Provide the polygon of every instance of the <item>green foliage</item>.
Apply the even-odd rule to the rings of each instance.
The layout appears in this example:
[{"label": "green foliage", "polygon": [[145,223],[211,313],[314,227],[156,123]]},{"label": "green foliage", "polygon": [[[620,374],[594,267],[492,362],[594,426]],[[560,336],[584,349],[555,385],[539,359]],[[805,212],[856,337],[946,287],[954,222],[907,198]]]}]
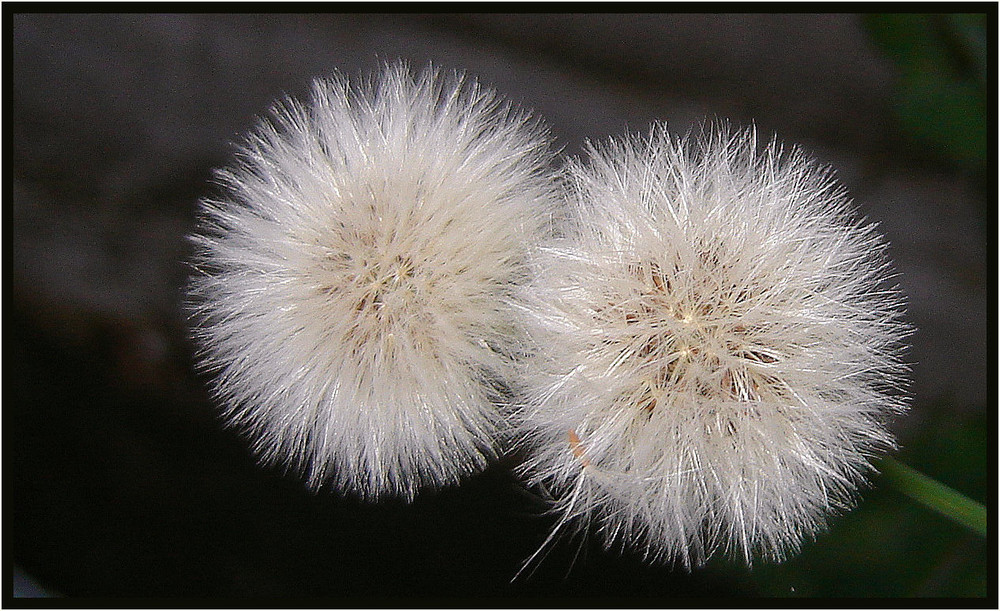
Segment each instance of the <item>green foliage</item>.
[{"label": "green foliage", "polygon": [[987,51],[986,14],[951,14],[947,15],[890,14],[866,16],[866,23],[874,40],[896,63],[900,71],[900,80],[895,103],[896,116],[904,133],[933,156],[950,162],[963,169],[982,172],[987,162],[986,86],[987,80]]},{"label": "green foliage", "polygon": [[987,516],[985,506],[950,488],[914,469],[891,458],[885,458],[878,463],[882,476],[898,490],[916,501],[969,528],[984,538],[987,533]]},{"label": "green foliage", "polygon": [[[746,587],[763,596],[873,597],[983,597],[987,595],[988,540],[895,490],[883,476],[873,480],[873,488],[864,493],[857,509],[835,520],[829,532],[821,535],[815,543],[805,545],[801,554],[782,563],[756,565],[743,577]],[[986,418],[983,414],[956,419],[954,406],[940,405],[929,412],[935,414],[907,443],[898,460],[941,478],[943,483],[981,502],[988,487]]]}]

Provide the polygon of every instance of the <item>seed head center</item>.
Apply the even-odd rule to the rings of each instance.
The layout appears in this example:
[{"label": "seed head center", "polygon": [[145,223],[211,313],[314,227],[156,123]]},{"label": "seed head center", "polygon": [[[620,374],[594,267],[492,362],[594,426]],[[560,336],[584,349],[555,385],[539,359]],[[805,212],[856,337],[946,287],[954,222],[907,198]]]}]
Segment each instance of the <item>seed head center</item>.
[{"label": "seed head center", "polygon": [[[666,404],[694,400],[699,403],[754,403],[770,399],[787,399],[786,387],[773,371],[781,356],[763,341],[761,329],[741,323],[740,306],[753,295],[745,291],[731,291],[728,299],[711,298],[683,275],[675,263],[672,275],[664,272],[657,262],[643,262],[629,266],[629,271],[643,282],[640,294],[615,308],[624,313],[625,330],[618,341],[605,342],[618,345],[619,358],[628,359],[641,374],[639,383],[621,396],[621,404],[636,407],[649,416]],[[702,257],[701,262],[719,260]]]}]

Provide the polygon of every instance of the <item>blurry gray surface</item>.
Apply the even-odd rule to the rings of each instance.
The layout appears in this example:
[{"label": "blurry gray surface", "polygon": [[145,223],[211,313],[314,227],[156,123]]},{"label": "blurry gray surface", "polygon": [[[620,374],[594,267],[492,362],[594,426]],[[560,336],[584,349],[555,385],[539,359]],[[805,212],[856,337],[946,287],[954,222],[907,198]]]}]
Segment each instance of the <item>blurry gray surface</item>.
[{"label": "blurry gray surface", "polygon": [[805,146],[837,169],[865,215],[880,222],[892,244],[903,287],[910,298],[909,317],[921,330],[913,337],[917,404],[945,397],[965,405],[985,402],[985,253],[971,191],[953,174],[929,175],[882,157],[893,77],[892,65],[868,43],[857,17],[849,15],[600,15],[314,16],[106,15],[92,16],[14,15],[14,285],[65,306],[103,310],[118,316],[175,315],[179,285],[186,271],[179,261],[186,249],[182,235],[191,228],[192,202],[208,188],[208,168],[226,161],[232,144],[279,96],[304,93],[311,79],[338,70],[356,77],[396,58],[464,70],[541,115],[566,153],[577,154],[584,139],[646,129],[653,120],[663,120],[680,134],[707,117],[756,124],[762,131]]}]

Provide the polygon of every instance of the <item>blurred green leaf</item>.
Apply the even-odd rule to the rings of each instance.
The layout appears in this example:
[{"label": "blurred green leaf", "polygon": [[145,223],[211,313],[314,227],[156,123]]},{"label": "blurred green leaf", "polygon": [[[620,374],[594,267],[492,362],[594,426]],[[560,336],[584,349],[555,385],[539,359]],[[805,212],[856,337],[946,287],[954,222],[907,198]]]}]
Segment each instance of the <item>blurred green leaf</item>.
[{"label": "blurred green leaf", "polygon": [[[803,546],[802,552],[780,564],[758,563],[744,576],[746,587],[766,596],[871,597],[983,597],[987,595],[988,541],[935,512],[909,499],[886,484],[880,475],[873,479],[873,488],[862,493],[859,505],[855,510],[833,520],[829,531]],[[983,410],[959,416],[954,406],[943,404],[928,409],[929,418],[906,443],[899,459],[941,480],[946,484],[975,499],[982,501],[990,481],[986,470],[988,421]]]},{"label": "blurred green leaf", "polygon": [[985,97],[978,86],[968,82],[957,80],[947,75],[925,72],[918,72],[910,75],[900,96],[897,106],[898,117],[911,137],[935,149],[937,155],[951,159],[966,167],[977,167],[985,163],[987,143]]},{"label": "blurred green leaf", "polygon": [[866,24],[874,41],[887,52],[894,61],[905,69],[929,65],[943,65],[947,60],[941,46],[936,43],[936,33],[931,16],[916,14],[870,14],[865,17]]},{"label": "blurred green leaf", "polygon": [[937,157],[947,159],[961,167],[978,171],[985,167],[987,155],[986,110],[987,39],[985,14],[922,15],[917,14],[866,15],[866,23],[874,41],[890,56],[900,69],[900,81],[895,104],[897,118],[904,133]]},{"label": "blurred green leaf", "polygon": [[988,66],[987,62],[988,42],[986,28],[986,14],[954,14],[947,16],[948,26],[957,39],[959,48],[974,67],[981,85],[985,88],[988,78]]},{"label": "blurred green leaf", "polygon": [[902,493],[984,537],[987,533],[987,520],[985,506],[928,476],[892,458],[886,458],[878,462],[883,479],[891,484]]},{"label": "blurred green leaf", "polygon": [[986,568],[987,542],[954,523],[890,490],[878,489],[867,492],[860,508],[835,521],[830,531],[820,536],[816,542],[805,546],[801,554],[782,563],[755,566],[751,575],[759,594],[767,596],[876,597],[940,596],[945,597],[986,597]]}]

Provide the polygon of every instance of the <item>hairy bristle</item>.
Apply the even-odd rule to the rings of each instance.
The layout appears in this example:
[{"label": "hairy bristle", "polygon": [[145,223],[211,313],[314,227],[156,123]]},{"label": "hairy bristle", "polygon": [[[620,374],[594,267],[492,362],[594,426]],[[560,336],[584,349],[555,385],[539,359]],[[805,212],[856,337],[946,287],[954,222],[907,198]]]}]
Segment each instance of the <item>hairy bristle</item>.
[{"label": "hairy bristle", "polygon": [[754,130],[710,129],[699,137],[674,139],[659,126],[646,138],[623,138],[590,147],[588,161],[570,161],[566,171],[566,200],[573,211],[559,235],[534,251],[532,281],[519,292],[518,306],[528,326],[534,352],[523,365],[520,389],[524,404],[518,415],[523,444],[532,456],[525,470],[530,480],[555,495],[559,526],[594,524],[607,544],[627,544],[658,560],[695,566],[721,548],[738,554],[749,563],[757,556],[779,560],[823,527],[829,515],[849,507],[874,454],[894,446],[886,420],[905,407],[900,347],[908,329],[900,320],[903,299],[890,282],[884,242],[873,226],[857,221],[846,193],[827,172],[796,149],[786,154],[775,141],[759,148]]},{"label": "hairy bristle", "polygon": [[326,483],[369,499],[390,494],[410,498],[423,486],[443,486],[483,467],[494,453],[504,419],[499,410],[522,335],[505,299],[525,276],[525,252],[538,239],[550,209],[552,186],[547,136],[537,122],[506,104],[493,92],[458,75],[444,75],[431,67],[415,77],[405,65],[395,64],[371,81],[353,85],[342,77],[316,81],[308,102],[286,101],[250,135],[236,166],[220,173],[226,196],[201,202],[201,227],[193,239],[198,249],[191,286],[203,366],[216,374],[215,390],[228,421],[248,434],[259,456],[302,472],[313,488]]}]

